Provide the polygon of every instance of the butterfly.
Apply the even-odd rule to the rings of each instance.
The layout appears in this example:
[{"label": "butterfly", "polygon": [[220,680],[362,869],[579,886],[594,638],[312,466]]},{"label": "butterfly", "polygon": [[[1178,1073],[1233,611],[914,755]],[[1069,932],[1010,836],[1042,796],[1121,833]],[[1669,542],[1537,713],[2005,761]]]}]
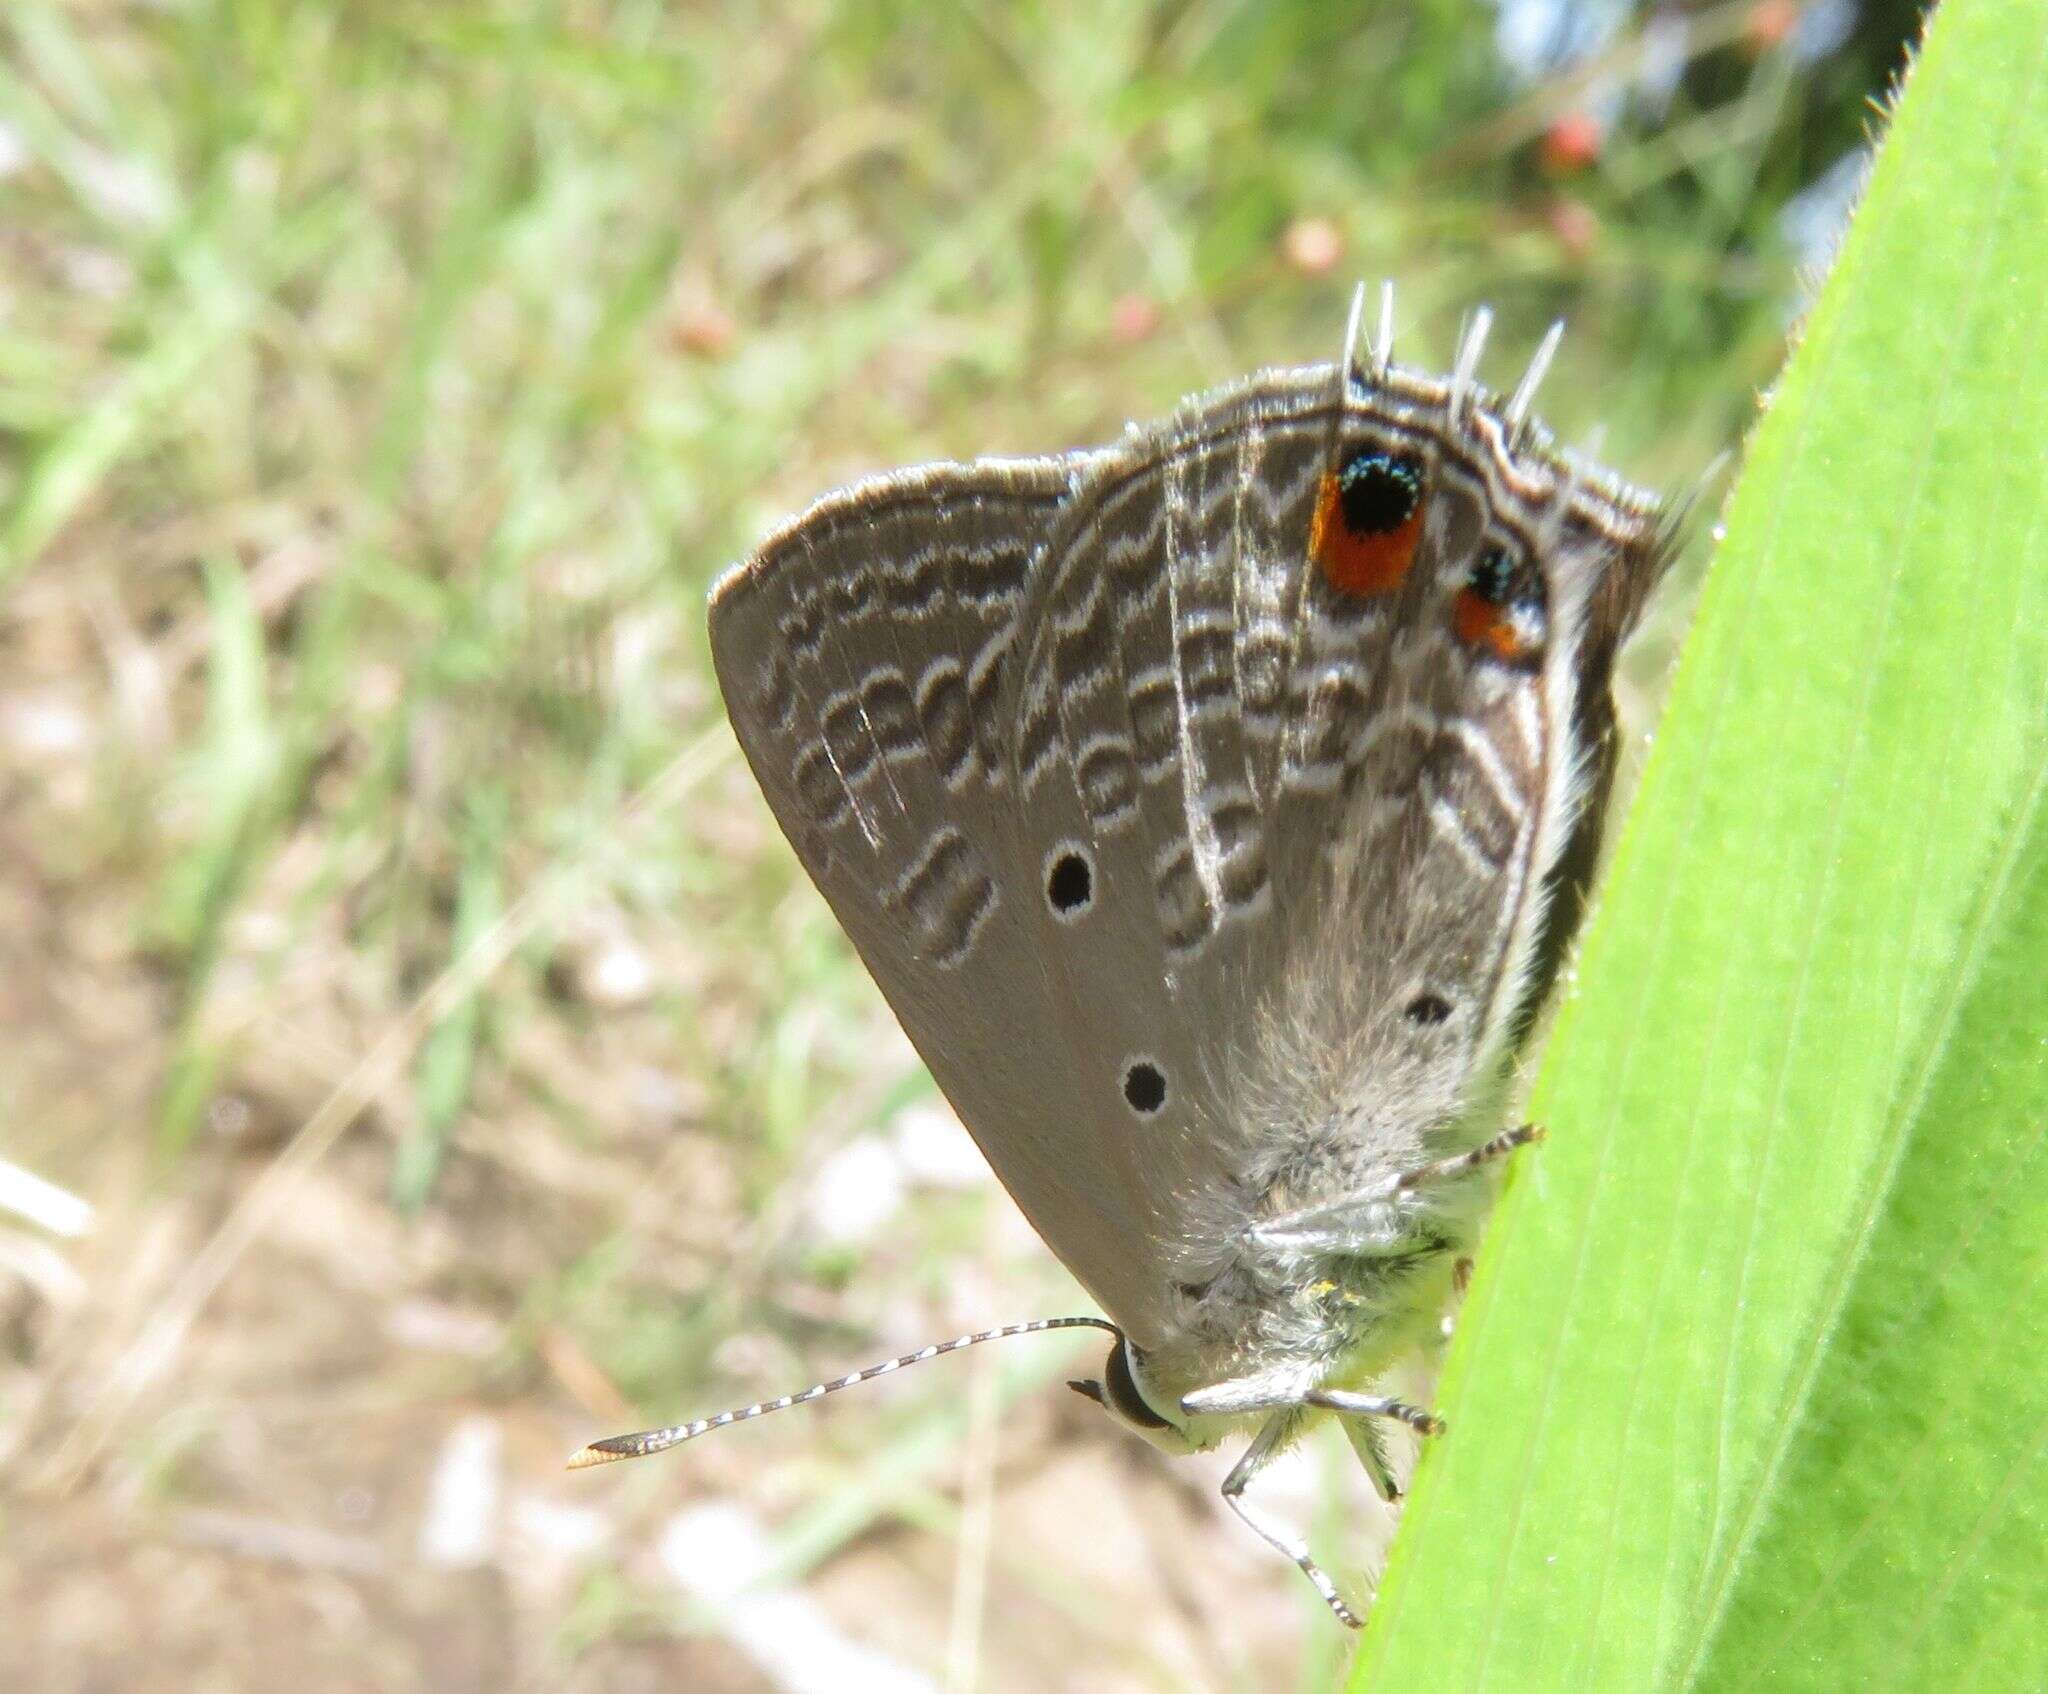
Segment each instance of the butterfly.
[{"label": "butterfly", "polygon": [[1301,1543],[1245,1500],[1253,1476],[1316,1420],[1339,1422],[1383,1497],[1400,1497],[1382,1433],[1390,1419],[1433,1434],[1437,1418],[1370,1385],[1435,1334],[1473,1253],[1499,1159],[1541,1132],[1505,1123],[1517,1065],[1587,899],[1617,752],[1612,667],[1671,556],[1671,525],[1656,499],[1560,452],[1529,411],[1558,329],[1504,403],[1474,381],[1488,317],[1476,315],[1445,378],[1393,364],[1390,289],[1366,357],[1358,356],[1362,289],[1335,364],[1269,370],[1201,396],[1107,449],[916,468],[832,493],[771,536],[712,593],[711,650],[734,730],[774,814],[948,1099],[1027,1218],[1107,1314],[989,1330],[715,1419],[595,1444],[576,1463],[638,1454],[993,1336],[1088,1322],[1113,1336],[1101,1378],[1072,1385],[1160,1447],[1184,1453],[1250,1434],[1222,1492],[1248,1525],[1297,1564],[1344,1623],[1359,1617]]}]

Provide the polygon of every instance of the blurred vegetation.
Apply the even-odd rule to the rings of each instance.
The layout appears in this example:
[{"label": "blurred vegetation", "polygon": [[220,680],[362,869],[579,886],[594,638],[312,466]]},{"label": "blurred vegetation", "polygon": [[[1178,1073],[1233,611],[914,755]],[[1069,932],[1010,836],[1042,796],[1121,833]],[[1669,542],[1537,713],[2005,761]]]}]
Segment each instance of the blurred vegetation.
[{"label": "blurred vegetation", "polygon": [[[768,523],[851,474],[914,460],[1085,444],[1244,368],[1330,356],[1354,278],[1396,278],[1404,359],[1442,363],[1465,311],[1492,303],[1496,378],[1561,314],[1572,324],[1542,408],[1567,440],[1604,426],[1606,458],[1642,482],[1684,490],[1745,428],[1855,186],[1855,155],[1918,15],[1904,0],[1485,6],[1472,0],[673,4],[649,0],[195,0],[176,6],[13,0],[0,19],[0,869],[22,923],[4,948],[20,1062],[0,1090],[0,1143],[15,1160],[105,1200],[112,1170],[131,1223],[200,1195],[196,1244],[279,1154],[319,1121],[411,1253],[438,1219],[455,1240],[406,1274],[479,1303],[509,1326],[477,1380],[557,1398],[568,1345],[627,1408],[667,1410],[765,1386],[713,1360],[727,1335],[863,1342],[902,1298],[937,1303],[980,1216],[964,1196],[931,1198],[878,1247],[808,1246],[791,1180],[926,1087],[725,747],[702,641],[703,591]],[[224,1250],[210,1279],[39,1314],[23,1328],[4,1416],[16,1444],[85,1422],[101,1453],[164,1382],[108,1400],[96,1372],[165,1305],[196,1324],[236,1257]]]}]

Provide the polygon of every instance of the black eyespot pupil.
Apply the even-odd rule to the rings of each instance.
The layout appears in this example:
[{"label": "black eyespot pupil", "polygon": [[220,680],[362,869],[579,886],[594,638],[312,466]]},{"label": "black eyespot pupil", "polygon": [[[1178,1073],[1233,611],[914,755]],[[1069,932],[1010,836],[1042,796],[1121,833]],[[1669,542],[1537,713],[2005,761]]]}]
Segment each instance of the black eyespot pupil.
[{"label": "black eyespot pupil", "polygon": [[1086,907],[1092,899],[1092,870],[1086,857],[1076,851],[1060,855],[1051,868],[1047,883],[1048,899],[1056,911],[1063,915],[1070,915]]},{"label": "black eyespot pupil", "polygon": [[1433,1026],[1445,1022],[1451,1015],[1453,1008],[1449,1001],[1437,994],[1424,993],[1414,998],[1405,1009],[1405,1015],[1412,1021],[1422,1025]]},{"label": "black eyespot pupil", "polygon": [[1513,563],[1504,550],[1494,547],[1483,554],[1472,570],[1471,589],[1490,605],[1505,604],[1510,594],[1514,572]]},{"label": "black eyespot pupil", "polygon": [[1355,536],[1386,534],[1398,528],[1413,515],[1420,500],[1421,471],[1416,462],[1369,450],[1354,455],[1343,465],[1338,478],[1338,494],[1345,527]]},{"label": "black eyespot pupil", "polygon": [[1129,1106],[1139,1114],[1150,1115],[1163,1108],[1166,1097],[1166,1082],[1162,1072],[1150,1061],[1139,1061],[1129,1066],[1124,1079],[1124,1095]]}]

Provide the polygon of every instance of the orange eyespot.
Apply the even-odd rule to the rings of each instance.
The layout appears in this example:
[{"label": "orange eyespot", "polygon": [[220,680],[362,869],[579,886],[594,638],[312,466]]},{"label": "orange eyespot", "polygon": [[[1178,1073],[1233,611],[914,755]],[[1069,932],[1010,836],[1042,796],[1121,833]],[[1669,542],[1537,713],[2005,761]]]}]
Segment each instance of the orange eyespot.
[{"label": "orange eyespot", "polygon": [[1529,657],[1536,649],[1516,626],[1509,609],[1491,604],[1472,588],[1459,590],[1454,602],[1454,626],[1458,638],[1467,645],[1484,648],[1502,660],[1513,662]]},{"label": "orange eyespot", "polygon": [[1453,628],[1460,641],[1507,663],[1526,664],[1539,656],[1545,639],[1547,619],[1540,575],[1532,578],[1502,548],[1492,547],[1483,552],[1475,562],[1466,585],[1457,592],[1453,604]]},{"label": "orange eyespot", "polygon": [[1425,504],[1421,466],[1412,460],[1371,449],[1353,454],[1339,469],[1321,478],[1309,550],[1332,588],[1347,595],[1364,596],[1388,593],[1400,587],[1412,563],[1420,535]]}]

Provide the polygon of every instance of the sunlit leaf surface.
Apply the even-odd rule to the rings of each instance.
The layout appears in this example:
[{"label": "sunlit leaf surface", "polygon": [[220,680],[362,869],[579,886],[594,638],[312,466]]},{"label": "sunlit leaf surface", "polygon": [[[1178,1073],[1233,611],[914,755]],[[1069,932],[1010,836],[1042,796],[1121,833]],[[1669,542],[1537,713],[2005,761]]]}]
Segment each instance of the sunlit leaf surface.
[{"label": "sunlit leaf surface", "polygon": [[2048,518],[2048,9],[1996,0],[1955,0],[1940,11],[1841,257],[1752,447],[1672,697],[1534,1100],[1554,1138],[1516,1177],[1476,1280],[1443,1388],[1452,1429],[1424,1469],[1353,1684],[1375,1690],[2038,1688],[2048,1657],[2048,1336]]}]

